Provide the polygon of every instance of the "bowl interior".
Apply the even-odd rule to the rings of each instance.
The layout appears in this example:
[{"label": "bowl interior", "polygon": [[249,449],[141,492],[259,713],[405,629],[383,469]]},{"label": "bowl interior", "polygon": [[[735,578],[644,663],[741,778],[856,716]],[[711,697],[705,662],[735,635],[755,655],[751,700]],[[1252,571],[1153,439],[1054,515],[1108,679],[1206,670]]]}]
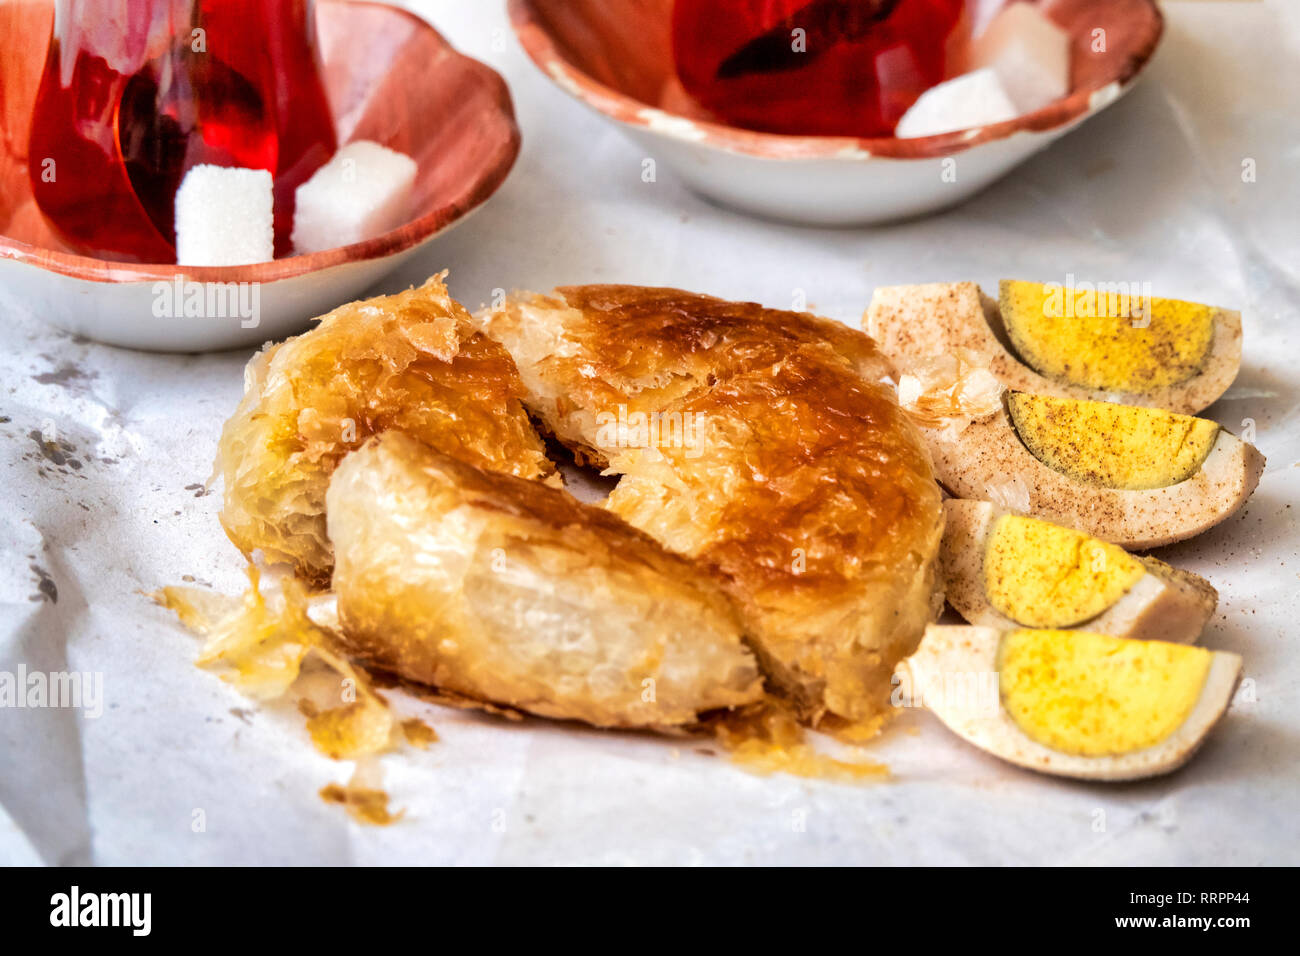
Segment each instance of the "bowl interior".
[{"label": "bowl interior", "polygon": [[346,262],[393,254],[419,243],[486,199],[502,183],[519,150],[519,133],[506,85],[492,69],[455,51],[433,28],[411,14],[382,4],[328,0],[316,4],[325,82],[340,144],[357,139],[370,139],[412,156],[419,165],[408,222],[387,234],[351,246],[251,266],[206,268],[110,263],[74,254],[48,227],[35,204],[28,178],[27,138],[35,99],[52,26],[54,4],[45,0],[0,0],[0,255],[34,261],[48,269],[95,278],[116,279],[170,276],[181,271],[203,281],[269,281]]},{"label": "bowl interior", "polygon": [[[511,0],[516,25],[535,60],[554,54],[569,67],[617,95],[697,121],[710,122],[710,115],[683,91],[675,71],[671,38],[671,0]],[[1153,51],[1162,29],[1162,17],[1152,0],[1046,0],[1038,5],[1073,38],[1071,93],[1067,99],[1014,122],[1032,130],[1054,127],[1087,111],[1092,93],[1114,82],[1125,83],[1137,73]],[[890,139],[858,140],[876,154],[889,154],[889,144],[913,142]],[[617,114],[600,96],[588,96],[592,103]]]}]

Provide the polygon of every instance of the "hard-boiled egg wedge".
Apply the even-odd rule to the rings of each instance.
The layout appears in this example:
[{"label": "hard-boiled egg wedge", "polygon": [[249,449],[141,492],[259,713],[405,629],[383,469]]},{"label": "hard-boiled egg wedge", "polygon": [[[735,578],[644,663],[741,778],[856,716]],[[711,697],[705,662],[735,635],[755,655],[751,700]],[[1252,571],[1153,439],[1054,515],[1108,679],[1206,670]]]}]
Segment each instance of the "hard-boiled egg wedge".
[{"label": "hard-boiled egg wedge", "polygon": [[1194,414],[1210,405],[1228,389],[1241,366],[1241,315],[1231,310],[1172,299],[1145,298],[1130,287],[1046,284],[1003,280],[998,301],[983,295],[974,282],[877,288],[863,324],[902,373],[935,356],[965,349],[983,355],[992,374],[1008,388],[1069,398],[1104,400]]},{"label": "hard-boiled egg wedge", "polygon": [[957,497],[990,501],[1079,530],[1127,548],[1142,549],[1173,543],[1201,533],[1232,515],[1255,490],[1265,462],[1258,450],[1209,421],[1146,408],[1010,392],[1003,407],[960,430],[925,428],[939,481]]},{"label": "hard-boiled egg wedge", "polygon": [[1217,605],[1217,593],[1207,580],[1149,557],[1134,557],[1116,546],[1082,532],[1011,512],[988,502],[952,499],[945,502],[946,523],[940,563],[948,602],[968,623],[1006,629],[1082,627],[1123,638],[1194,644]]},{"label": "hard-boiled egg wedge", "polygon": [[1011,763],[1049,774],[1096,780],[1136,779],[1170,772],[1185,763],[1227,709],[1240,675],[1241,659],[1233,654],[1156,641],[1136,641],[1085,631],[931,625],[916,652],[897,666],[898,698],[903,705],[926,707],[967,742]]},{"label": "hard-boiled egg wedge", "polygon": [[1145,408],[1012,392],[1008,394],[1008,408],[1015,431],[1035,457],[1056,470],[1087,483],[1130,490],[1159,488],[1183,482],[1200,470],[1220,436],[1220,425],[1210,420]]}]

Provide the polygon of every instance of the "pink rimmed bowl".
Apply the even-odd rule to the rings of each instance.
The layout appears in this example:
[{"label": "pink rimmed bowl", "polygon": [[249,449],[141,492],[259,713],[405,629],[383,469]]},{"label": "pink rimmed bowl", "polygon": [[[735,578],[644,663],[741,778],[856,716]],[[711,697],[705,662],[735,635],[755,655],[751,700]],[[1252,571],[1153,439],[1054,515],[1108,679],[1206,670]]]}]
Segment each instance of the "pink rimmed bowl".
[{"label": "pink rimmed bowl", "polygon": [[524,48],[536,65],[563,90],[619,125],[652,156],[672,167],[694,190],[726,204],[770,218],[825,225],[849,225],[882,222],[930,212],[963,201],[1116,100],[1131,87],[1154,52],[1162,35],[1163,17],[1153,0],[1045,0],[1039,6],[1073,38],[1071,93],[1040,110],[1003,123],[915,139],[794,136],[757,132],[716,123],[683,91],[674,67],[671,37],[671,0],[508,0],[511,22]]},{"label": "pink rimmed bowl", "polygon": [[[73,253],[54,235],[35,206],[28,178],[27,135],[55,9],[51,0],[0,0],[0,303],[11,312],[25,312],[68,331],[105,343],[146,350],[180,352],[217,350],[254,345],[298,331],[312,318],[356,297],[488,199],[504,181],[520,150],[520,136],[507,86],[494,70],[457,52],[424,20],[386,5],[348,0],[319,0],[317,22],[326,82],[339,142],[370,139],[412,156],[419,165],[409,221],[386,234],[345,247],[250,266],[201,268],[112,262]],[[185,317],[180,299],[218,304],[208,315]],[[222,284],[223,296],[194,296],[195,284]]]}]

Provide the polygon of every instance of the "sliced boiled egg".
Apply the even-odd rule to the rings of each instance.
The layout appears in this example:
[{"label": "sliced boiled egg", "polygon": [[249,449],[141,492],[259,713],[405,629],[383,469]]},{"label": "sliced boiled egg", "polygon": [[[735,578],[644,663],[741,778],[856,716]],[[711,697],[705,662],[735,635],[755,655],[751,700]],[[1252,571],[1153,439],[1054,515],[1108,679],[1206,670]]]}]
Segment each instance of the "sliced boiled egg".
[{"label": "sliced boiled egg", "polygon": [[1000,409],[960,429],[924,427],[939,480],[955,497],[989,501],[1084,532],[1125,548],[1146,549],[1190,538],[1225,520],[1241,507],[1256,487],[1265,463],[1261,453],[1209,420],[1138,407],[1011,392]]},{"label": "sliced boiled egg", "polygon": [[1240,676],[1241,659],[1234,654],[1157,641],[1135,641],[1089,631],[930,625],[917,651],[896,668],[903,703],[927,708],[963,739],[999,758],[1040,772],[1083,779],[1118,780],[1144,778],[1172,771],[1186,762],[1226,711]]},{"label": "sliced boiled egg", "polygon": [[1213,421],[1170,412],[1103,402],[1083,401],[1011,391],[1008,397],[1008,410],[1017,434],[1036,457],[1056,470],[1083,481],[1108,487],[1136,490],[1159,488],[1185,481],[1201,469],[1220,435],[1220,426]]},{"label": "sliced boiled egg", "polygon": [[1081,531],[1015,513],[988,502],[954,499],[945,502],[945,530],[941,553],[941,565],[947,601],[968,623],[1006,629],[1025,627],[1058,629],[1079,627],[1124,638],[1194,644],[1217,605],[1217,593],[1207,580],[1149,557],[1138,557]]},{"label": "sliced boiled egg", "polygon": [[965,349],[983,355],[992,374],[1010,389],[1071,398],[1103,400],[1188,413],[1200,412],[1220,397],[1232,383],[1241,367],[1241,314],[1229,309],[1172,299],[1146,297],[1131,286],[1072,286],[1003,280],[997,302],[983,294],[975,283],[965,282],[877,288],[864,320],[865,328],[902,372],[935,356]]}]

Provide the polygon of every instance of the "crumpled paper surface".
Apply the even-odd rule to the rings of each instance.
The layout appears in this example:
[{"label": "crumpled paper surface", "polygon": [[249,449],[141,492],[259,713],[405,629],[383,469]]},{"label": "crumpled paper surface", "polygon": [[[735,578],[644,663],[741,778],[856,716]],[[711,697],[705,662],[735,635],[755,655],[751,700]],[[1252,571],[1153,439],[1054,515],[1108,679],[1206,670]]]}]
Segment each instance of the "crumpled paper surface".
[{"label": "crumpled paper surface", "polygon": [[453,294],[474,308],[502,288],[608,281],[671,285],[788,308],[802,294],[810,309],[857,324],[875,285],[973,278],[992,288],[1000,277],[1151,282],[1154,293],[1240,307],[1245,319],[1245,362],[1237,385],[1209,413],[1238,433],[1253,427],[1270,465],[1257,493],[1241,515],[1199,539],[1160,551],[1160,557],[1209,577],[1223,597],[1203,644],[1243,654],[1249,689],[1188,768],[1170,777],[1120,786],[1085,785],[1024,773],[966,746],[926,713],[908,711],[868,752],[894,771],[889,783],[844,784],[752,775],[730,764],[713,744],[499,719],[403,701],[437,727],[440,743],[383,757],[386,786],[405,819],[390,828],[361,827],[317,794],[352,771],[313,752],[298,714],[255,706],[193,662],[200,644],[142,593],[187,578],[233,593],[244,584],[240,559],[216,523],[219,495],[203,493],[220,424],[239,400],[244,353],[186,357],[132,353],[65,337],[9,306],[0,330],[0,568],[0,671],[76,671],[102,675],[101,715],[68,709],[0,708],[0,863],[444,863],[1243,864],[1300,862],[1296,754],[1300,741],[1300,501],[1300,378],[1296,304],[1300,302],[1300,139],[1294,120],[1300,13],[1292,3],[1167,3],[1168,36],[1146,79],[1132,94],[960,209],[892,227],[831,231],[756,221],[687,193],[662,163],[655,183],[642,182],[642,152],[543,78],[513,42],[500,4],[414,3],[464,51],[494,64],[512,85],[526,140],[511,180],[483,210],[382,286],[388,292],[448,266]]}]

